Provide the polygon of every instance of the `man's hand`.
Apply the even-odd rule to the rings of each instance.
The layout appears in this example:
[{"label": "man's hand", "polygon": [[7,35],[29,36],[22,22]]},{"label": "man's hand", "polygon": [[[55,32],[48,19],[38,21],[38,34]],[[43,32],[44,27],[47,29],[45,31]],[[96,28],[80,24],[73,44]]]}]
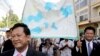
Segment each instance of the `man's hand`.
[{"label": "man's hand", "polygon": [[82,46],[82,42],[79,40],[78,39],[77,46],[79,48],[83,47]]}]

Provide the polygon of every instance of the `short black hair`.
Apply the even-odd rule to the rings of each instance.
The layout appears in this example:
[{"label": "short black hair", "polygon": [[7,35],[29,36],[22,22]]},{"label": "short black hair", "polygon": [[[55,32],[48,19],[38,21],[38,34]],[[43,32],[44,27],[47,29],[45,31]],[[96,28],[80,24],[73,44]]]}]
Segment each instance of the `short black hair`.
[{"label": "short black hair", "polygon": [[9,30],[7,30],[6,33],[11,31]]},{"label": "short black hair", "polygon": [[91,26],[87,27],[86,27],[84,31],[84,33],[88,30],[93,30],[93,31],[95,35],[95,28]]},{"label": "short black hair", "polygon": [[27,35],[30,35],[31,34],[29,29],[27,25],[23,23],[16,23],[12,28],[11,30],[13,31],[15,29],[19,27],[22,27],[24,29],[24,33]]}]

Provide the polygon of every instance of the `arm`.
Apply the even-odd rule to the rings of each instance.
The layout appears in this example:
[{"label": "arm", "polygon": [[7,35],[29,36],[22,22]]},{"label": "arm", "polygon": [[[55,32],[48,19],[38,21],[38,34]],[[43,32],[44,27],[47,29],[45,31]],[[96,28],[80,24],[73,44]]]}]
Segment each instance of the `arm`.
[{"label": "arm", "polygon": [[60,50],[62,50],[66,48],[67,46],[68,48],[68,44],[66,44],[66,45],[60,48]]},{"label": "arm", "polygon": [[73,48],[74,46],[74,42],[70,40],[68,42],[68,46],[69,48]]},{"label": "arm", "polygon": [[66,43],[63,41],[61,41],[59,47],[60,50],[62,50],[66,48],[67,46],[68,48],[68,43],[66,41]]}]

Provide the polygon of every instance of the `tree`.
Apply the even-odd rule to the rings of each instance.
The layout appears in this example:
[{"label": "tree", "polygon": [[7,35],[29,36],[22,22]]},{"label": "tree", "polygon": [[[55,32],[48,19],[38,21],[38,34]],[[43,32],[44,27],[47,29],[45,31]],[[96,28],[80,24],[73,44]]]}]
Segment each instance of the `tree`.
[{"label": "tree", "polygon": [[5,24],[2,22],[0,22],[0,26],[1,28],[5,27]]},{"label": "tree", "polygon": [[16,23],[21,22],[17,19],[19,19],[17,15],[12,12],[14,11],[10,9],[8,13],[9,14],[5,16],[7,17],[2,17],[3,21],[1,23],[2,25],[0,27],[11,27]]},{"label": "tree", "polygon": [[[12,27],[13,25],[18,22],[18,16],[15,14],[12,13],[11,14],[9,13],[9,16],[6,19],[8,19],[6,20],[8,22],[8,27]],[[8,20],[8,21],[7,20]]]}]

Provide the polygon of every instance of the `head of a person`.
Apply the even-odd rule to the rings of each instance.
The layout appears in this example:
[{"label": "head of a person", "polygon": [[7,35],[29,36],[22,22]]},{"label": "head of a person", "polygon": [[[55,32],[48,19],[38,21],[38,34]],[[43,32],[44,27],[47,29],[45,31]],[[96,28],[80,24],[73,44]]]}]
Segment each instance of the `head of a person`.
[{"label": "head of a person", "polygon": [[90,26],[88,27],[86,27],[84,31],[84,38],[88,41],[90,41],[94,39],[95,33],[95,28]]},{"label": "head of a person", "polygon": [[84,33],[80,33],[80,40],[84,40]]},{"label": "head of a person", "polygon": [[49,38],[45,39],[45,45],[52,45],[52,44]]},{"label": "head of a person", "polygon": [[27,47],[29,43],[30,37],[30,31],[27,25],[23,23],[19,23],[15,24],[12,28],[12,33],[11,31],[12,35],[11,33],[12,41],[12,42],[15,48],[18,49],[22,49]]},{"label": "head of a person", "polygon": [[45,41],[45,39],[43,38],[41,38],[41,42],[44,43]]},{"label": "head of a person", "polygon": [[65,41],[68,42],[68,38],[65,38]]},{"label": "head of a person", "polygon": [[11,34],[10,30],[7,30],[6,33],[6,37],[9,38],[10,38]]}]

